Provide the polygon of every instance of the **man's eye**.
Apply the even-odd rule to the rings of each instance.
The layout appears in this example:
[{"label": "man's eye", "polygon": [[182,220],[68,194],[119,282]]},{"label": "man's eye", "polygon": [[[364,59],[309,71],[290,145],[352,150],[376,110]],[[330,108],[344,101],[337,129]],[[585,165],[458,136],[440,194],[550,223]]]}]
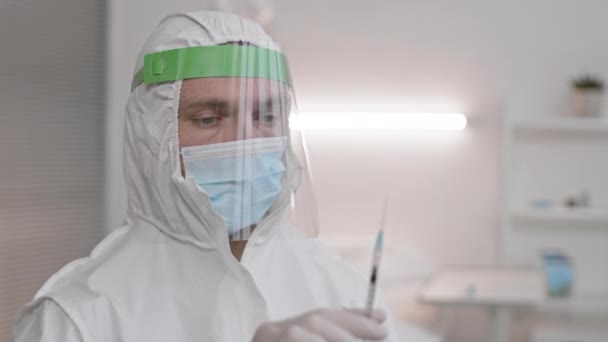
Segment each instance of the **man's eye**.
[{"label": "man's eye", "polygon": [[204,117],[193,119],[194,123],[200,126],[209,126],[213,125],[217,122],[219,118],[214,116],[210,117]]},{"label": "man's eye", "polygon": [[270,108],[266,108],[264,109],[253,113],[253,119],[258,121],[262,124],[269,125],[278,123],[281,115],[279,111]]},{"label": "man's eye", "polygon": [[265,114],[260,117],[260,121],[262,121],[264,123],[272,123],[276,121],[276,115]]}]

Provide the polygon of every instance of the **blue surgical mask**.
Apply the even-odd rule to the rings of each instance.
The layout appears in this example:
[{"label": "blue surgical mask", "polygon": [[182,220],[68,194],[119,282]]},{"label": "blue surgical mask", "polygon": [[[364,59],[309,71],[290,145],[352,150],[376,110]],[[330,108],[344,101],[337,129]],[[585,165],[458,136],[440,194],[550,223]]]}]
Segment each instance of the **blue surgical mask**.
[{"label": "blue surgical mask", "polygon": [[228,234],[232,235],[244,228],[258,223],[268,211],[281,190],[281,180],[285,169],[283,158],[286,141],[285,136],[276,138],[262,138],[182,148],[182,156],[185,168],[186,177],[191,177],[208,195],[213,209],[221,215],[225,222]]}]

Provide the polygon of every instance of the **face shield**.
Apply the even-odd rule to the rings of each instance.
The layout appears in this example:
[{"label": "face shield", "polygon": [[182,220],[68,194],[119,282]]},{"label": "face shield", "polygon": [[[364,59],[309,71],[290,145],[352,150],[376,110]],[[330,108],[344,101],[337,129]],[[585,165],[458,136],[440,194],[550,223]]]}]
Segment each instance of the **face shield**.
[{"label": "face shield", "polygon": [[134,87],[141,83],[154,84],[163,82],[182,81],[178,113],[178,124],[182,175],[193,180],[202,192],[206,193],[213,211],[220,216],[230,240],[248,240],[256,231],[267,231],[285,226],[297,227],[296,233],[315,236],[318,230],[316,204],[313,192],[302,132],[290,129],[290,123],[297,116],[296,103],[285,56],[276,50],[238,43],[222,45],[182,48],[153,53],[145,56],[143,69],[135,75]]}]

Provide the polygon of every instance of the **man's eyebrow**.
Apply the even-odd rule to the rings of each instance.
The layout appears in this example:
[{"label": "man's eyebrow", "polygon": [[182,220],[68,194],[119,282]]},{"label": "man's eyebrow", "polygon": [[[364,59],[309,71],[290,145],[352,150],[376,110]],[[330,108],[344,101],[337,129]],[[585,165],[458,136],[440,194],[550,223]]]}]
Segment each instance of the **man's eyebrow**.
[{"label": "man's eyebrow", "polygon": [[266,105],[277,104],[283,104],[288,103],[288,96],[285,94],[274,94],[269,96],[263,101]]},{"label": "man's eyebrow", "polygon": [[280,103],[282,102],[282,98],[281,97],[276,95],[272,95],[265,98],[266,99],[260,102],[268,105]]},{"label": "man's eyebrow", "polygon": [[[204,98],[192,100],[185,104],[182,110],[199,109],[205,109],[228,108],[235,104],[233,104],[228,100],[216,97],[212,97],[208,98]],[[257,105],[272,106],[270,105],[285,104],[289,102],[288,97],[283,94],[274,94],[262,99],[257,99]]]}]

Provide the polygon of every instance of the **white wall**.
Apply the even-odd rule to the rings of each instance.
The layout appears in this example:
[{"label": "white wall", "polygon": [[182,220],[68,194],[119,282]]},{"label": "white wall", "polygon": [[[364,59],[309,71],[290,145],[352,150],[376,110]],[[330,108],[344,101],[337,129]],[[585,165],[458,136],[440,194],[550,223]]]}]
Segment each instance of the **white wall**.
[{"label": "white wall", "polygon": [[[439,264],[487,264],[496,261],[500,189],[500,117],[505,111],[505,105],[537,115],[564,114],[569,79],[582,71],[596,71],[608,76],[608,46],[606,42],[608,4],[601,0],[578,2],[567,0],[512,1],[492,2],[477,0],[450,2],[412,0],[375,2],[346,0],[330,1],[312,0],[308,1],[276,0],[278,19],[267,28],[282,44],[289,54],[301,111],[445,110],[466,112],[472,121],[466,131],[453,134],[392,133],[388,134],[319,132],[309,135],[308,140],[323,231],[368,232],[376,228],[382,194],[390,187],[392,204],[388,225],[393,241],[417,246]],[[122,220],[125,205],[122,180],[122,139],[123,112],[136,55],[147,35],[165,14],[173,11],[206,8],[200,1],[115,1],[110,1],[108,121],[108,229],[118,226]]]},{"label": "white wall", "polygon": [[[380,133],[316,132],[307,136],[323,232],[373,232],[377,227],[381,200],[385,191],[390,188],[391,206],[387,226],[389,244],[413,246],[431,263],[438,265],[463,264],[490,264],[497,261],[501,189],[501,117],[508,109],[524,115],[566,115],[569,79],[587,70],[608,77],[608,46],[606,42],[608,3],[603,0],[534,0],[493,1],[475,0],[449,1],[410,0],[359,1],[347,0],[276,0],[278,19],[267,28],[282,44],[289,55],[301,111],[464,111],[470,118],[469,128],[459,133],[422,133],[402,132]],[[107,221],[109,230],[121,224],[125,205],[122,179],[121,140],[124,109],[136,55],[148,34],[164,14],[179,10],[205,9],[205,2],[190,0],[169,1],[137,0],[127,1],[111,0],[110,5],[108,120],[108,174]],[[473,332],[456,331],[456,339],[476,341]]]}]

